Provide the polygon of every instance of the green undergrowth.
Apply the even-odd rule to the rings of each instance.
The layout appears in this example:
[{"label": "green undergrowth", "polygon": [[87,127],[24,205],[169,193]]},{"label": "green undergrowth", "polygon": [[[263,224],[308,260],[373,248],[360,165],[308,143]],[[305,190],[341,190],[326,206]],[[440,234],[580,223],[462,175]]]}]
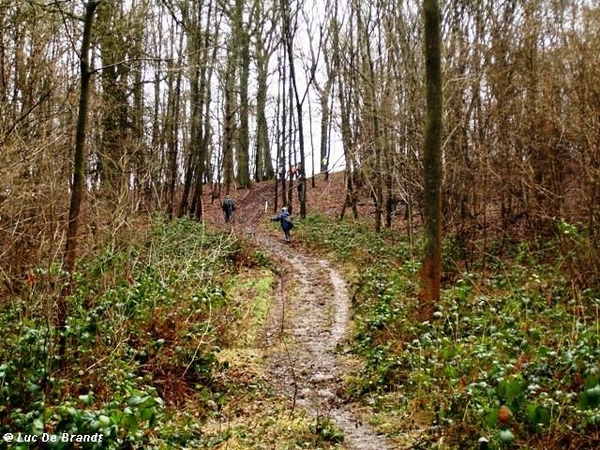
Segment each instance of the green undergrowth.
[{"label": "green undergrowth", "polygon": [[[0,329],[3,341],[0,351],[0,437],[6,433],[38,435],[102,435],[102,442],[82,444],[87,449],[253,448],[330,448],[330,442],[311,429],[311,421],[302,417],[290,418],[287,401],[271,391],[262,374],[261,333],[266,322],[275,279],[274,267],[265,252],[225,232],[212,231],[196,221],[155,219],[124,231],[80,257],[70,286],[67,327],[60,333],[55,329],[56,302],[68,279],[56,263],[32,269],[26,276],[25,288],[0,302]],[[61,334],[66,343],[66,351],[59,364],[58,345]],[[11,449],[37,448],[37,444],[13,442]],[[73,448],[73,444],[59,440],[48,448]]]},{"label": "green undergrowth", "polygon": [[[412,444],[426,448],[477,449],[485,438],[489,448],[574,449],[597,449],[600,442],[600,297],[598,292],[575,289],[565,269],[565,259],[557,250],[558,242],[506,244],[494,254],[488,254],[484,265],[472,266],[468,272],[456,270],[461,265],[447,249],[444,256],[445,272],[452,275],[446,281],[433,320],[425,322],[418,320],[418,272],[420,265],[405,240],[386,231],[377,235],[364,223],[332,223],[319,216],[311,216],[304,221],[298,235],[314,249],[331,253],[347,269],[353,290],[353,350],[365,363],[360,371],[347,377],[347,393],[373,406],[372,421],[383,431],[397,437],[412,435]],[[512,414],[508,420],[498,414],[503,404]]]}]

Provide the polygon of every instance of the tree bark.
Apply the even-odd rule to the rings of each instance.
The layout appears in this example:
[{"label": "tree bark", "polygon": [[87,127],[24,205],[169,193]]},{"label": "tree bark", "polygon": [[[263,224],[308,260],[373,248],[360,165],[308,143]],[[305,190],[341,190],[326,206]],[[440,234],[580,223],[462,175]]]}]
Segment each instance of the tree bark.
[{"label": "tree bark", "polygon": [[266,47],[260,34],[256,39],[257,88],[256,101],[256,144],[255,167],[255,181],[263,181],[273,179],[275,175],[270,152],[269,137],[269,128],[266,116],[268,85],[268,67],[271,51]]},{"label": "tree bark", "polygon": [[425,46],[427,113],[423,156],[424,172],[424,192],[425,236],[426,244],[421,277],[422,285],[420,293],[420,310],[423,320],[432,319],[435,306],[439,301],[441,282],[441,196],[442,174],[441,142],[442,130],[442,110],[443,106],[441,60],[441,13],[438,0],[424,0]]},{"label": "tree bark", "polygon": [[90,52],[93,22],[95,11],[101,0],[87,2],[85,11],[84,26],[80,55],[80,63],[81,79],[78,117],[76,131],[73,174],[71,189],[71,195],[66,246],[63,258],[63,269],[69,276],[67,283],[59,296],[57,308],[57,324],[60,335],[58,356],[62,359],[66,350],[66,338],[64,334],[68,312],[66,298],[71,292],[73,287],[72,273],[75,267],[78,238],[78,229],[83,192],[85,172],[85,144],[91,74],[90,67]]},{"label": "tree bark", "polygon": [[244,0],[236,0],[236,10],[234,23],[236,24],[236,38],[239,55],[240,69],[239,74],[239,107],[240,123],[238,132],[237,173],[237,180],[240,188],[250,188],[249,147],[250,149],[249,128],[249,114],[250,110],[249,101],[250,57],[250,37],[247,29],[248,25],[244,23],[243,16]]}]

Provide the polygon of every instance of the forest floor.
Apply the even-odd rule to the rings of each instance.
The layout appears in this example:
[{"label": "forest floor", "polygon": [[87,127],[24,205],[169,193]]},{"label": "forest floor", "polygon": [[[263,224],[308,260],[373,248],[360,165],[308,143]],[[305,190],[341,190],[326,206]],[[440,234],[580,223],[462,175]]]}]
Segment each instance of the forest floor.
[{"label": "forest floor", "polygon": [[447,239],[445,282],[433,321],[421,321],[418,314],[418,243],[407,237],[407,224],[398,216],[389,230],[373,231],[373,206],[366,194],[361,197],[358,220],[340,220],[344,195],[343,173],[308,181],[308,217],[299,220],[296,191],[293,186],[295,220],[291,243],[285,243],[279,224],[270,220],[280,206],[275,201],[275,183],[267,182],[230,192],[237,206],[233,222],[225,224],[220,204],[226,192],[204,191],[203,221],[140,216],[116,224],[115,215],[99,214],[103,220],[85,242],[76,273],[77,288],[70,297],[69,340],[64,358],[66,371],[50,371],[56,337],[49,328],[64,280],[57,264],[34,266],[8,287],[9,301],[0,302],[0,326],[6,338],[0,354],[0,432],[103,432],[107,448],[212,448],[217,450],[267,449],[340,449],[479,448],[486,439],[490,449],[506,448],[592,450],[600,443],[600,321],[597,290],[577,291],[564,269],[582,261],[574,249],[586,250],[583,229],[563,222],[564,234],[549,241],[502,241],[487,244],[491,254],[467,267],[462,250]]}]

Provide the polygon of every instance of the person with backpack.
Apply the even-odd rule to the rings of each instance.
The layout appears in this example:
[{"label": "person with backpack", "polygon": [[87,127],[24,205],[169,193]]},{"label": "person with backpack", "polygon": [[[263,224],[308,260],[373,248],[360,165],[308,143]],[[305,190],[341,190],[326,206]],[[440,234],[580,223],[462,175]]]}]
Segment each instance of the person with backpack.
[{"label": "person with backpack", "polygon": [[284,238],[285,242],[290,242],[291,240],[290,232],[294,225],[293,223],[291,214],[289,212],[287,207],[283,207],[280,214],[272,218],[271,221],[279,221],[282,229],[284,233]]},{"label": "person with backpack", "polygon": [[228,195],[227,195],[224,200],[222,204],[222,209],[224,213],[225,218],[225,222],[228,223],[230,220],[234,211],[235,211],[235,205],[233,199]]}]

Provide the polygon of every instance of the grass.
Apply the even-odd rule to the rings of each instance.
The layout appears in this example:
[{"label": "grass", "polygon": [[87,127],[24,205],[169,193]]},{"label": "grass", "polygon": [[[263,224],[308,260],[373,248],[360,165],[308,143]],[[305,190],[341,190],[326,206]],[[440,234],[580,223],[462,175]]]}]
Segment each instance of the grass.
[{"label": "grass", "polygon": [[237,316],[240,318],[237,323],[238,327],[235,331],[235,336],[233,337],[238,343],[242,343],[246,346],[255,346],[259,345],[260,334],[266,324],[270,307],[274,286],[275,278],[273,273],[269,269],[255,270],[244,271],[237,274],[233,277],[230,283],[230,291],[237,309]]},{"label": "grass", "polygon": [[[388,232],[376,234],[363,223],[326,223],[320,216],[311,216],[300,225],[298,235],[316,251],[329,253],[343,265],[352,280],[354,305],[353,315],[354,325],[353,350],[364,362],[363,370],[348,377],[347,386],[349,394],[372,405],[374,422],[381,430],[401,438],[412,435],[412,444],[435,448],[479,448],[479,438],[487,438],[490,448],[503,448],[510,445],[534,449],[595,448],[600,441],[600,323],[598,314],[600,296],[591,290],[580,292],[573,290],[571,281],[557,263],[561,257],[555,250],[557,243],[517,243],[501,258],[490,255],[486,267],[472,267],[469,272],[456,271],[456,257],[445,253],[446,272],[454,274],[444,285],[441,299],[432,322],[417,321],[417,273],[419,265],[407,243]],[[513,412],[509,423],[500,423],[497,413],[503,404]]]}]

